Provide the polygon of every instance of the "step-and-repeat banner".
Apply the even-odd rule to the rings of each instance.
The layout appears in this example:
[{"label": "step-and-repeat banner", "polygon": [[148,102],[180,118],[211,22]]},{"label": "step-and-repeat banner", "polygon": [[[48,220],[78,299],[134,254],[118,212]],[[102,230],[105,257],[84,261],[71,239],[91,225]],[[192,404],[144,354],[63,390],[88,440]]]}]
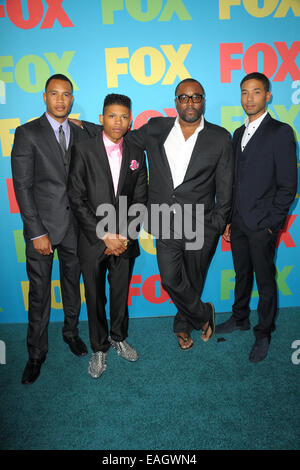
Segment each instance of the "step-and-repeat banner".
[{"label": "step-and-repeat banner", "polygon": [[[174,116],[174,90],[179,81],[190,76],[199,80],[206,90],[206,120],[226,127],[231,133],[244,122],[244,113],[240,103],[239,83],[245,74],[255,71],[263,72],[269,77],[272,85],[272,99],[268,106],[272,117],[288,123],[293,127],[298,147],[300,138],[300,47],[299,34],[300,0],[85,0],[0,0],[0,175],[1,260],[0,285],[0,322],[23,322],[27,320],[28,291],[22,223],[12,184],[10,155],[16,127],[42,114],[45,108],[42,96],[47,78],[54,73],[63,73],[71,79],[74,85],[74,103],[71,115],[97,123],[105,95],[114,92],[129,95],[133,102],[133,128],[138,128],[152,116]],[[161,287],[156,258],[155,239],[144,237],[141,242],[141,255],[136,261],[128,300],[131,317],[175,315],[175,308],[168,295]],[[289,214],[285,230],[280,234],[276,258],[279,307],[300,305],[300,229],[298,194]],[[220,241],[207,278],[203,299],[213,301],[218,312],[231,311],[235,280],[230,245]],[[51,321],[60,321],[63,317],[57,256],[53,264]],[[250,307],[256,308],[258,295],[255,283]],[[86,319],[86,308],[82,283],[82,319]]]}]

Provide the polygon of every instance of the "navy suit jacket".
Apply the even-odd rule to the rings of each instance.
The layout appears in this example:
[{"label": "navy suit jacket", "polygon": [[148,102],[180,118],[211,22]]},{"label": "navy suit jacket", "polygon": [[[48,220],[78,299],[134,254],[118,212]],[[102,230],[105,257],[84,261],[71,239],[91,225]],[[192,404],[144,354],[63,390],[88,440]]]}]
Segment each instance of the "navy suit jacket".
[{"label": "navy suit jacket", "polygon": [[297,168],[296,145],[292,128],[287,124],[274,119],[268,113],[253,136],[247,144],[243,152],[241,152],[241,141],[245,129],[244,125],[235,131],[233,138],[233,144],[236,159],[235,163],[234,205],[238,204],[239,212],[247,226],[252,230],[256,230],[264,228],[269,228],[274,231],[282,229],[291,204],[295,198],[297,187]]}]

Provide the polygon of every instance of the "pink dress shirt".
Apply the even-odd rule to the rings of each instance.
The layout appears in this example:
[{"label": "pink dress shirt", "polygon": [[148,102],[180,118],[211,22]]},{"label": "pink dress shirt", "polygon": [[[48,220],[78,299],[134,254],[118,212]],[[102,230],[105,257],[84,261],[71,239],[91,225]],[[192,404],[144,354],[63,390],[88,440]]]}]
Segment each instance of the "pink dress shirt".
[{"label": "pink dress shirt", "polygon": [[122,160],[122,153],[123,137],[118,144],[113,143],[105,134],[103,130],[102,136],[103,134],[103,140],[106,151],[108,158],[114,186],[115,196],[117,193],[118,184],[120,171]]}]

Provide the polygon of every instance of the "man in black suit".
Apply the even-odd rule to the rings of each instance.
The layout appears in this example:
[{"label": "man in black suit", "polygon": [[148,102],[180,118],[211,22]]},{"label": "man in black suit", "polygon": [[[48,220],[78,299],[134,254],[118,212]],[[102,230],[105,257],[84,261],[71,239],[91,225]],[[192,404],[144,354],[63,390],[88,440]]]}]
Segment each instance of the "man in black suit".
[{"label": "man in black suit", "polygon": [[[94,138],[73,146],[68,183],[68,193],[71,206],[79,226],[78,252],[84,281],[87,306],[90,340],[93,353],[87,372],[94,378],[99,378],[106,369],[108,351],[111,345],[120,356],[129,361],[137,361],[138,355],[134,348],[127,343],[128,329],[128,293],[135,257],[139,255],[138,236],[139,229],[129,230],[134,221],[134,216],[129,214],[137,203],[142,213],[147,200],[147,175],[144,152],[134,145],[128,143],[125,136],[131,124],[131,100],[124,95],[112,94],[106,96],[100,121],[103,126]],[[107,323],[105,307],[106,302],[105,289],[107,271],[110,288],[110,332]]]},{"label": "man in black suit", "polygon": [[[157,259],[160,272],[162,285],[169,294],[178,310],[174,320],[174,330],[181,349],[186,350],[194,346],[190,334],[193,329],[203,329],[202,338],[205,342],[210,339],[214,331],[214,308],[212,304],[202,302],[201,296],[207,271],[217,245],[219,237],[225,229],[231,208],[233,169],[233,154],[230,134],[224,129],[205,120],[203,114],[205,103],[205,94],[202,86],[196,79],[188,78],[179,83],[175,91],[175,104],[178,114],[178,118],[161,117],[153,118],[139,129],[128,133],[127,139],[146,151],[149,165],[149,182],[148,213],[150,217],[146,223],[148,232],[152,233],[156,238]],[[204,246],[197,248],[197,240],[192,247],[188,247],[191,238],[185,235],[184,226],[179,239],[177,229],[180,221],[175,212],[192,216],[193,223],[197,225],[197,205],[204,205]],[[162,206],[169,208],[170,236],[167,240],[162,228],[165,216],[159,220],[151,214],[152,208]],[[83,121],[84,126],[92,132],[94,125]],[[199,229],[195,230],[197,238]]]},{"label": "man in black suit", "polygon": [[51,301],[51,277],[54,249],[57,248],[59,260],[61,289],[64,312],[63,338],[75,355],[80,356],[87,354],[87,348],[78,335],[77,327],[81,304],[80,289],[80,265],[76,254],[77,248],[77,232],[74,218],[70,210],[67,192],[67,179],[70,156],[70,148],[72,144],[89,137],[87,132],[68,122],[67,117],[73,102],[73,85],[65,75],[55,74],[47,80],[43,96],[47,111],[39,118],[25,124],[16,129],[11,161],[14,188],[24,226],[24,235],[26,242],[26,267],[30,285],[29,290],[28,328],[27,341],[29,356],[22,378],[23,385],[33,383],[39,375],[41,366],[45,360],[48,349],[48,336],[47,329],[49,320]]},{"label": "man in black suit", "polygon": [[[212,304],[202,302],[201,296],[207,271],[217,245],[219,237],[226,225],[231,206],[233,170],[233,155],[230,134],[224,129],[206,121],[203,116],[205,97],[203,86],[196,80],[189,78],[179,83],[175,91],[175,104],[178,114],[178,118],[154,118],[136,131],[130,133],[129,138],[139,146],[146,149],[149,165],[149,187],[148,214],[153,205],[167,204],[170,208],[174,207],[174,217],[171,216],[171,237],[166,240],[161,232],[161,225],[150,219],[147,230],[157,237],[156,243],[158,264],[160,272],[162,285],[169,294],[178,310],[174,320],[174,330],[181,349],[185,350],[194,346],[190,334],[193,329],[202,329],[202,338],[205,342],[210,339],[214,331],[214,308]],[[197,228],[197,204],[204,205],[204,243],[202,247],[188,247],[184,229],[180,240],[176,238],[176,218],[178,210],[185,216],[189,211]]]},{"label": "man in black suit", "polygon": [[236,161],[235,172],[234,198],[231,224],[227,225],[224,235],[225,240],[230,241],[236,275],[235,294],[235,301],[233,305],[233,314],[230,319],[216,327],[216,333],[224,334],[237,330],[248,330],[250,326],[249,317],[250,313],[249,304],[253,283],[253,272],[255,272],[259,294],[258,311],[259,323],[254,327],[255,341],[248,359],[252,362],[259,362],[267,356],[277,308],[277,289],[275,277],[276,271],[274,261],[276,244],[278,233],[284,226],[287,214],[296,194],[297,182],[297,169],[296,146],[292,128],[288,125],[271,118],[265,108],[271,97],[269,79],[263,74],[255,72],[244,77],[241,83],[241,103],[247,115],[245,124],[235,131],[233,141]]}]

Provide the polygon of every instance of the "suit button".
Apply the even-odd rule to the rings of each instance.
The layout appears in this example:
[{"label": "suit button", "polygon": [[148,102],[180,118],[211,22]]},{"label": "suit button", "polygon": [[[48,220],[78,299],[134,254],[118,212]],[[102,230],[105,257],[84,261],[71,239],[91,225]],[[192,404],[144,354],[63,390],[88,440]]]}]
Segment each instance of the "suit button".
[{"label": "suit button", "polygon": [[69,206],[67,206],[66,209],[69,210]]}]

